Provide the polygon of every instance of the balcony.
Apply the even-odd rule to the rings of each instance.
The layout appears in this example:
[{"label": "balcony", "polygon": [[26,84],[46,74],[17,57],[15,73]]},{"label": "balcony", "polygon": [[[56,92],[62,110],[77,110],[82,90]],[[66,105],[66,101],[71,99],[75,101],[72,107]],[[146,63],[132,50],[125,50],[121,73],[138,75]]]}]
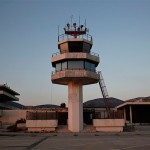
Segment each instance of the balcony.
[{"label": "balcony", "polygon": [[51,78],[52,82],[53,83],[57,84],[68,85],[69,82],[75,82],[83,84],[81,85],[93,84],[98,82],[100,78],[99,72],[92,71],[83,69],[73,69],[71,70],[63,70],[55,72],[52,72]]}]

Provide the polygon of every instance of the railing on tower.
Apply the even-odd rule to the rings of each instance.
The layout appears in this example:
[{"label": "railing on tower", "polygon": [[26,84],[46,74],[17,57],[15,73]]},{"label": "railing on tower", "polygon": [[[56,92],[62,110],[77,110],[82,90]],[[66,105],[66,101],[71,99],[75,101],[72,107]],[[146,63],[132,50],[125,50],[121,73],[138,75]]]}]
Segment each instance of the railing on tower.
[{"label": "railing on tower", "polygon": [[[94,56],[99,57],[99,54],[94,52],[90,52],[89,54]],[[53,53],[52,56],[53,57],[57,55],[64,54],[60,52],[55,52],[57,53]],[[81,53],[79,52],[78,52],[76,53]],[[83,53],[83,52],[82,51],[82,53]],[[85,51],[85,53],[86,53],[86,52]]]},{"label": "railing on tower", "polygon": [[109,119],[107,118],[112,119],[123,119],[124,117],[124,112],[121,110],[110,110],[110,114],[112,115],[108,116],[108,112],[106,110],[102,110],[98,112],[97,112],[92,113],[94,114],[93,118],[94,116],[94,119]]},{"label": "railing on tower", "polygon": [[[62,35],[58,35],[58,42],[63,40],[73,38],[71,35],[61,34]],[[84,34],[86,35],[81,35],[78,37],[92,42],[92,36],[88,34]]]},{"label": "railing on tower", "polygon": [[64,34],[61,34],[60,36],[59,31],[59,27],[58,30],[58,42],[65,39],[71,38],[75,38],[79,37],[77,38],[82,38],[92,42],[92,36],[88,34],[89,31],[86,27],[86,25],[80,25],[80,22],[78,26],[76,22],[72,24],[72,20],[71,23],[67,23],[65,27],[64,28]]}]

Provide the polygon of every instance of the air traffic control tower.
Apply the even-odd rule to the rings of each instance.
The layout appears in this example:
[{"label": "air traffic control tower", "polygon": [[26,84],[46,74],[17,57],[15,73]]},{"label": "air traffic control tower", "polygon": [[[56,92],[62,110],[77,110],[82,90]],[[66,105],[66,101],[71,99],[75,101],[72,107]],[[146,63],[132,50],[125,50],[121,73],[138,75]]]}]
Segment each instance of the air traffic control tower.
[{"label": "air traffic control tower", "polygon": [[68,85],[68,129],[73,132],[79,132],[83,130],[83,85],[93,84],[99,82],[100,77],[98,72],[96,70],[97,65],[98,67],[99,62],[99,58],[98,54],[92,53],[91,50],[93,43],[92,38],[93,37],[88,34],[87,35],[87,30],[86,26],[75,23],[67,23],[64,29],[64,34],[60,35],[58,33],[58,48],[60,52],[53,55],[51,59],[52,66],[56,69],[53,73],[52,71],[51,79],[54,84]]}]

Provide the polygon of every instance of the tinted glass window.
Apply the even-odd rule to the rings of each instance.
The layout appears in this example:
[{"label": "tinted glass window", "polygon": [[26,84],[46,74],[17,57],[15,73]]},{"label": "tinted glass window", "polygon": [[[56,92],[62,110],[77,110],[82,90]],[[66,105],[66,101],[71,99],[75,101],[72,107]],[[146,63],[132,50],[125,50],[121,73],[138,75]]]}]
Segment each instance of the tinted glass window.
[{"label": "tinted glass window", "polygon": [[67,62],[63,62],[62,65],[62,70],[68,69],[67,68]]},{"label": "tinted glass window", "polygon": [[84,67],[84,62],[82,61],[68,61],[68,69],[83,69]]},{"label": "tinted glass window", "polygon": [[56,64],[56,71],[60,71],[61,69],[61,63],[57,63],[59,64]]},{"label": "tinted glass window", "polygon": [[95,64],[91,63],[92,62],[85,61],[85,69],[95,71]]}]

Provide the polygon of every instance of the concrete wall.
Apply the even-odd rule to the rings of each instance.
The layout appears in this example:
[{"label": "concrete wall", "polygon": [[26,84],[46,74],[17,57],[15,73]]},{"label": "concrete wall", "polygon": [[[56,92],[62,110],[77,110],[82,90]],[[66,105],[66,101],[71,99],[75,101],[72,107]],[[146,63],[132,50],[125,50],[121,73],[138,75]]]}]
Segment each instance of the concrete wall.
[{"label": "concrete wall", "polygon": [[28,132],[48,132],[55,131],[55,130],[58,125],[58,120],[27,120],[26,123],[26,127],[28,128]]},{"label": "concrete wall", "polygon": [[8,125],[15,124],[16,121],[22,119],[20,118],[26,119],[26,111],[28,110],[2,110],[2,115],[1,119],[2,123],[2,126]]},{"label": "concrete wall", "polygon": [[29,111],[27,110],[2,110],[1,121],[1,128],[6,128],[11,125],[15,124],[17,120],[24,119],[26,119],[26,111]]},{"label": "concrete wall", "polygon": [[124,128],[125,123],[124,119],[93,119],[93,126],[96,127],[96,131],[105,132],[122,132],[123,130],[123,126]]}]

